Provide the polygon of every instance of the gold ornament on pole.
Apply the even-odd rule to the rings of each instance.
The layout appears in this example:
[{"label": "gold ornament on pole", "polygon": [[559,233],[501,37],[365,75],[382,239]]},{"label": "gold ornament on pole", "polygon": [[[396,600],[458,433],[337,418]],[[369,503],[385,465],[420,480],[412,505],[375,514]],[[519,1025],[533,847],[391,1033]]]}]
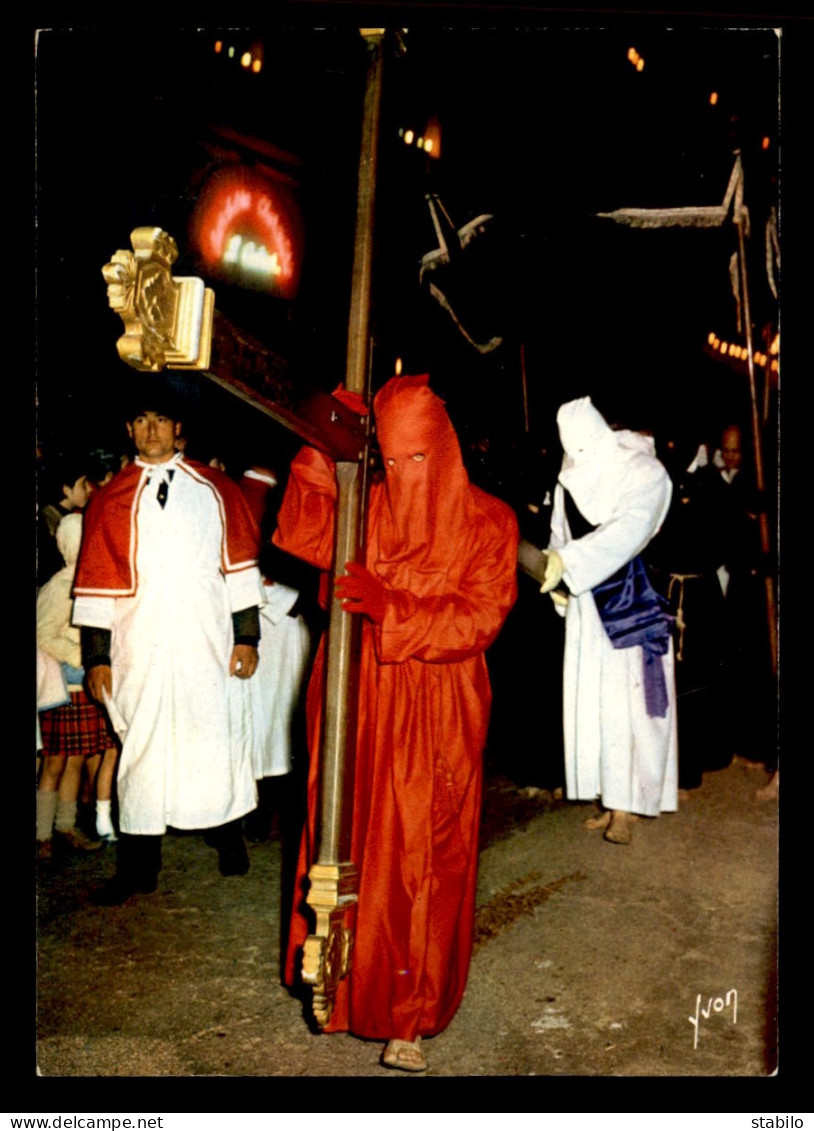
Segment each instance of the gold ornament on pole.
[{"label": "gold ornament on pole", "polygon": [[132,251],[118,250],[102,269],[110,307],[120,315],[125,325],[125,333],[117,342],[119,357],[137,370],[157,372],[166,366],[181,369],[205,369],[209,367],[214,309],[214,292],[206,287],[201,279],[194,277],[173,278],[171,268],[178,256],[176,241],[160,228],[146,226],[134,229],[131,234]]}]

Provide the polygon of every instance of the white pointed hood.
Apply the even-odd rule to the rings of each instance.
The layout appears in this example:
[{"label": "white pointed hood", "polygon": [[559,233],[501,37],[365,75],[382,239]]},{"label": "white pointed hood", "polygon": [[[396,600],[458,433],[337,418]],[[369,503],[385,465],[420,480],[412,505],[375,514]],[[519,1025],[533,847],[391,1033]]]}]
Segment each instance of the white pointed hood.
[{"label": "white pointed hood", "polygon": [[655,458],[655,445],[652,437],[625,430],[614,432],[587,396],[563,404],[558,411],[557,420],[564,455],[559,477],[560,483],[568,490],[582,515],[593,525],[600,525],[611,517],[621,494],[631,459],[639,458]]}]

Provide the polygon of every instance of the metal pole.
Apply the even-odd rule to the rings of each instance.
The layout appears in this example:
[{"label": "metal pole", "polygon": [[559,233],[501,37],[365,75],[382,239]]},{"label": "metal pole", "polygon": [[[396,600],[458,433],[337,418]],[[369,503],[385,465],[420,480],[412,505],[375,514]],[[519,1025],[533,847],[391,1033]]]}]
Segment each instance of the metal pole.
[{"label": "metal pole", "polygon": [[[741,206],[735,209],[735,221],[738,232],[738,249],[745,329],[751,408],[752,435],[755,458],[756,483],[759,499],[759,521],[761,545],[765,566],[770,562],[771,544],[765,498],[765,479],[762,446],[762,433],[755,377],[752,332],[744,231],[745,209]],[[765,572],[765,588],[772,670],[773,674],[777,674],[777,657],[778,641],[774,579],[767,568]]]}]

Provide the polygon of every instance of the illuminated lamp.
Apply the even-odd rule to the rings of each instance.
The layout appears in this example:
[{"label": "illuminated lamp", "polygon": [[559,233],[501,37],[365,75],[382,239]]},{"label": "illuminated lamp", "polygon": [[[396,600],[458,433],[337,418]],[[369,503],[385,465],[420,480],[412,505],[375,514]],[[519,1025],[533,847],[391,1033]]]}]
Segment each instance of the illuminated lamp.
[{"label": "illuminated lamp", "polygon": [[727,354],[728,344],[724,341],[722,341],[719,346],[719,349],[722,354]]},{"label": "illuminated lamp", "polygon": [[251,65],[252,61],[252,57],[250,52],[245,52],[241,57],[240,62],[242,67],[248,69]]},{"label": "illuminated lamp", "polygon": [[416,143],[417,148],[421,149],[424,145],[424,139],[423,137],[419,137]]},{"label": "illuminated lamp", "polygon": [[769,137],[763,137],[762,142],[762,150],[768,150],[770,143]]},{"label": "illuminated lamp", "polygon": [[773,355],[779,354],[779,333],[777,333],[774,338],[771,344],[769,352]]},{"label": "illuminated lamp", "polygon": [[235,49],[234,46],[230,46],[227,53],[229,58],[234,58],[235,53]]},{"label": "illuminated lamp", "polygon": [[716,105],[718,101],[718,93],[714,91],[710,93],[709,100],[710,105]]},{"label": "illuminated lamp", "polygon": [[404,132],[404,140],[405,144],[412,144],[414,138],[414,134],[413,130],[409,129]]},{"label": "illuminated lamp", "polygon": [[221,53],[223,48],[223,44],[221,40],[217,40],[214,45],[214,49],[215,53]]},{"label": "illuminated lamp", "polygon": [[424,150],[426,154],[431,154],[433,158],[439,158],[441,154],[441,129],[437,116],[433,115],[428,120],[424,133]]},{"label": "illuminated lamp", "polygon": [[636,63],[636,69],[639,73],[644,69],[644,60],[640,57]]},{"label": "illuminated lamp", "polygon": [[287,299],[295,298],[299,282],[302,226],[298,205],[286,189],[243,167],[229,167],[214,174],[203,190],[191,224],[191,240],[208,274],[222,277],[252,289],[262,290]]},{"label": "illuminated lamp", "polygon": [[262,68],[262,63],[260,59],[254,59],[252,62],[251,68],[254,73],[259,73]]},{"label": "illuminated lamp", "polygon": [[628,60],[635,64],[638,58],[638,53],[634,47],[630,47],[627,53]]},{"label": "illuminated lamp", "polygon": [[395,375],[400,376],[402,372],[402,360],[399,356],[395,363]]}]

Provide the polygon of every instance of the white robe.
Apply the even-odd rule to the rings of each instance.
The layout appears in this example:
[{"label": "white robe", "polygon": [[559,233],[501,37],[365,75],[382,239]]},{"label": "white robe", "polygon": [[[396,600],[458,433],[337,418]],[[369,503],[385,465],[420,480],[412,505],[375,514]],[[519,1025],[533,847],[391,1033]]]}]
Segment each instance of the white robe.
[{"label": "white robe", "polygon": [[123,741],[117,784],[121,831],[132,834],[162,834],[168,826],[184,829],[212,828],[245,815],[256,806],[256,789],[249,757],[232,732],[228,702],[230,681],[229,665],[233,644],[231,612],[263,603],[263,588],[257,567],[226,575],[221,571],[223,526],[216,494],[180,468],[173,478],[165,508],[160,507],[151,483],[141,494],[135,515],[137,591],[133,597],[76,596],[73,623],[111,628],[112,718]]},{"label": "white robe", "polygon": [[267,602],[260,610],[261,637],[258,648],[258,667],[251,680],[232,680],[230,687],[230,706],[235,733],[249,754],[255,779],[288,774],[292,767],[291,742],[292,723],[308,658],[310,635],[303,616],[289,617],[288,613],[297,600],[298,591],[278,583],[264,586]]},{"label": "white robe", "polygon": [[573,800],[601,800],[603,807],[649,816],[678,809],[677,733],[673,646],[661,658],[669,701],[665,718],[649,717],[645,705],[642,647],[614,649],[601,620],[591,591],[643,550],[661,526],[669,508],[672,486],[665,469],[652,453],[652,441],[629,432],[613,434],[620,456],[597,477],[594,501],[602,517],[594,531],[573,541],[566,519],[562,484],[556,486],[552,519],[550,546],[558,551],[564,564],[563,578],[571,593],[567,604],[563,683],[566,795]]}]

